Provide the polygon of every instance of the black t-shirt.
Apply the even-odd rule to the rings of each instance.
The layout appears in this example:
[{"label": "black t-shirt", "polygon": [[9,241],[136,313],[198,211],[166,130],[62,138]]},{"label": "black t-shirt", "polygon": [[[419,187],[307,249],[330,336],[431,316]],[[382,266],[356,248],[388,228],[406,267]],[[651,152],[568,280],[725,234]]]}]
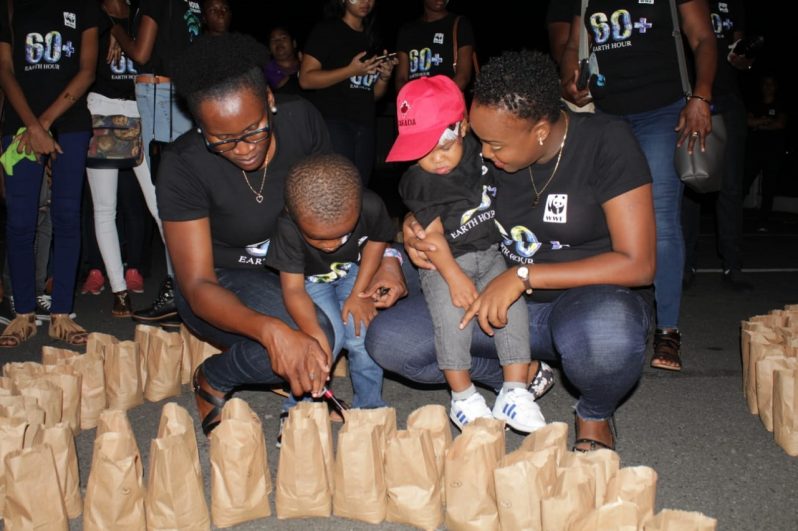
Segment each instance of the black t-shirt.
[{"label": "black t-shirt", "polygon": [[[536,164],[512,174],[496,170],[497,197],[496,202],[496,217],[502,237],[500,249],[508,264],[555,263],[574,261],[609,251],[613,248],[602,204],[611,199],[650,182],[651,178],[646,160],[629,126],[622,120],[605,114],[569,113],[568,136],[557,173],[543,193],[537,206],[532,208],[534,196],[529,168],[539,189],[548,181],[556,164],[556,157],[544,164]],[[560,290],[535,290],[532,299],[537,300],[551,300],[559,294]]]},{"label": "black t-shirt", "polygon": [[442,75],[454,78],[454,52],[453,33],[455,21],[459,16],[457,40],[458,49],[467,46],[474,46],[474,36],[471,24],[467,18],[450,12],[444,18],[431,22],[416,20],[405,24],[400,30],[397,37],[397,51],[408,53],[409,63],[409,80],[427,76]]},{"label": "black t-shirt", "polygon": [[[308,155],[331,152],[329,136],[325,125],[317,110],[305,100],[291,96],[281,96],[277,102],[279,112],[272,116],[274,141],[277,145],[273,159],[269,162],[263,194],[265,200],[258,204],[246,182],[242,170],[223,157],[209,152],[200,133],[192,129],[180,137],[164,151],[157,182],[158,209],[163,221],[184,221],[209,218],[215,267],[254,268],[263,266],[270,239],[274,235],[278,217],[284,206],[284,181],[290,167]],[[263,172],[259,171],[246,174],[252,186],[258,189]]]},{"label": "black t-shirt", "polygon": [[[0,5],[0,42],[12,43],[12,52],[15,76],[34,115],[39,116],[52,104],[72,78],[79,72],[83,32],[98,25],[99,7],[95,0],[66,0],[14,1],[13,24],[13,38],[9,28],[7,0],[1,0]],[[52,130],[63,132],[91,130],[91,121],[84,94],[52,124]],[[6,102],[2,129],[5,134],[15,134],[18,128],[24,125],[11,105]]]},{"label": "black t-shirt", "polygon": [[139,12],[136,17],[150,16],[157,24],[158,28],[155,41],[149,62],[139,68],[140,72],[169,76],[171,71],[171,62],[173,58],[189,46],[194,39],[201,34],[201,10],[199,0],[140,0]]},{"label": "black t-shirt", "polygon": [[361,250],[367,241],[384,242],[392,241],[395,230],[383,201],[372,191],[365,189],[363,191],[361,215],[354,229],[342,246],[331,253],[327,253],[313,247],[306,242],[294,220],[284,211],[278,221],[277,233],[273,236],[266,259],[267,265],[279,271],[304,274],[310,282],[327,283],[345,277],[352,263],[359,264]]},{"label": "black t-shirt", "polygon": [[436,218],[440,218],[453,255],[457,257],[469,252],[485,250],[498,241],[499,235],[494,221],[495,215],[494,205],[496,189],[492,172],[485,164],[481,156],[479,143],[470,133],[464,140],[464,152],[460,163],[448,175],[437,175],[426,172],[417,164],[407,169],[399,184],[399,193],[405,203],[422,225],[426,227]]},{"label": "black t-shirt", "polygon": [[[133,61],[123,53],[118,61],[109,64],[105,58],[109,47],[111,32],[111,23],[108,17],[101,16],[99,23],[99,35],[98,62],[95,81],[90,90],[109,98],[135,100],[135,77],[137,73],[136,67]],[[129,19],[123,19],[119,22],[130,31]]]},{"label": "black t-shirt", "polygon": [[[591,80],[590,90],[596,105],[600,110],[614,114],[631,114],[653,110],[675,102],[683,96],[674,39],[672,35],[673,25],[669,3],[663,0],[640,2],[631,2],[619,0],[589,0],[584,20],[591,42],[591,49],[596,55],[601,76],[594,76]],[[677,5],[693,0],[676,0]]]},{"label": "black t-shirt", "polygon": [[[344,120],[372,127],[375,117],[375,105],[373,88],[378,78],[378,73],[367,75],[350,77],[329,87],[314,91],[312,99],[324,117]],[[355,55],[370,49],[370,43],[365,32],[355,31],[340,19],[330,19],[318,23],[311,32],[304,47],[304,52],[318,60],[323,70],[331,70],[348,66]]]},{"label": "black t-shirt", "polygon": [[718,50],[716,75],[713,86],[713,100],[718,110],[723,111],[723,101],[729,94],[741,97],[738,80],[738,71],[729,62],[727,57],[734,42],[734,32],[744,32],[745,26],[743,7],[741,0],[727,0],[721,1],[713,0],[709,2],[711,23],[716,37]]}]

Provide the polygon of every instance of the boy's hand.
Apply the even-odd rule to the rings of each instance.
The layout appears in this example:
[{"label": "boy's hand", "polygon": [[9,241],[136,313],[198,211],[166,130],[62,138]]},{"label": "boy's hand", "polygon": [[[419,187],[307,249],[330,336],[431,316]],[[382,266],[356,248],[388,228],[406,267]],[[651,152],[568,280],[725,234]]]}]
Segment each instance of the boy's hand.
[{"label": "boy's hand", "polygon": [[462,274],[452,281],[448,282],[451,298],[454,306],[466,310],[477,299],[478,293],[472,280],[464,274]]},{"label": "boy's hand", "polygon": [[360,337],[361,322],[365,325],[364,329],[378,313],[373,300],[350,295],[343,304],[342,311],[342,319],[344,324],[348,324],[348,319],[350,314],[354,321],[355,336]]}]

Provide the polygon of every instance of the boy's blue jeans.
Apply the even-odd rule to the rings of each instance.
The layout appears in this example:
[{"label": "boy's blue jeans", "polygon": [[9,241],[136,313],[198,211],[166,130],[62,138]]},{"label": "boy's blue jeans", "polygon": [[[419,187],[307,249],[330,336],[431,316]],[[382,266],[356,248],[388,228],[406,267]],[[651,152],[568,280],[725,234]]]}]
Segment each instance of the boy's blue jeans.
[{"label": "boy's blue jeans", "polygon": [[315,283],[306,281],[305,288],[311,298],[327,317],[332,325],[336,339],[333,348],[333,356],[337,357],[343,347],[348,351],[349,370],[354,394],[352,406],[356,408],[374,408],[386,406],[381,396],[383,379],[383,370],[371,357],[365,347],[366,325],[361,323],[360,336],[355,335],[354,320],[350,314],[347,324],[344,324],[341,316],[343,304],[352,291],[359,269],[354,263],[345,276],[330,283]]}]

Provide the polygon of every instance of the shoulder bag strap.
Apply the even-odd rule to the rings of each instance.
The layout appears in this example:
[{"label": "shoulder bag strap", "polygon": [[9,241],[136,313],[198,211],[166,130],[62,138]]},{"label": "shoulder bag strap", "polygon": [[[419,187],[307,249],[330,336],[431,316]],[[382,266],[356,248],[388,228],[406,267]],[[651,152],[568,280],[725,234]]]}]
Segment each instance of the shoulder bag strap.
[{"label": "shoulder bag strap", "polygon": [[689,80],[686,64],[685,54],[679,22],[679,16],[675,0],[669,0],[673,26],[673,38],[674,36],[682,87],[685,97],[688,98],[692,95],[692,89]]},{"label": "shoulder bag strap", "polygon": [[578,60],[580,61],[589,57],[589,47],[588,36],[584,18],[586,13],[588,0],[581,0],[581,21],[579,37]]}]

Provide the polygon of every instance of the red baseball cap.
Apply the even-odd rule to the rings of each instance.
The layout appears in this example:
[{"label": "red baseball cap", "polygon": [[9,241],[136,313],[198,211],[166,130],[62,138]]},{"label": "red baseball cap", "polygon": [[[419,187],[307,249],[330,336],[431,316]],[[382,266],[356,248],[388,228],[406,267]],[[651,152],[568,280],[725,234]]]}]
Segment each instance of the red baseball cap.
[{"label": "red baseball cap", "polygon": [[386,162],[417,160],[422,158],[436,146],[445,129],[451,125],[460,121],[465,117],[466,109],[463,93],[451,78],[441,75],[423,77],[409,82],[402,87],[397,96],[397,118],[399,135],[386,158]]}]

